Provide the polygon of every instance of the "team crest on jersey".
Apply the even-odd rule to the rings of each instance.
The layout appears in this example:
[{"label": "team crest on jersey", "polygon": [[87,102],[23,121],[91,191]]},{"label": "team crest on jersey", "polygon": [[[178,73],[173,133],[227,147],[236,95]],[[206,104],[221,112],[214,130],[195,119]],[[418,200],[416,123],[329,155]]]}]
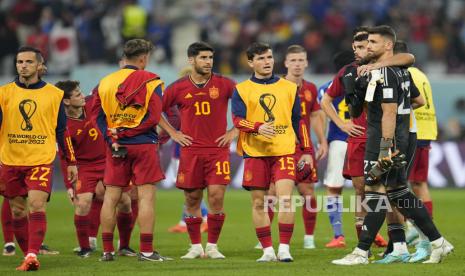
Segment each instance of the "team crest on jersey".
[{"label": "team crest on jersey", "polygon": [[219,96],[219,89],[213,86],[214,87],[209,88],[209,94],[210,98],[215,99],[217,99]]},{"label": "team crest on jersey", "polygon": [[305,90],[304,93],[304,97],[306,101],[310,102],[312,99],[312,95],[310,91],[311,90]]},{"label": "team crest on jersey", "polygon": [[253,177],[252,171],[248,170],[246,170],[244,174],[244,181],[247,182],[251,181]]},{"label": "team crest on jersey", "polygon": [[182,184],[183,182],[184,184],[185,178],[184,173],[180,172],[179,171],[177,178],[178,183]]}]

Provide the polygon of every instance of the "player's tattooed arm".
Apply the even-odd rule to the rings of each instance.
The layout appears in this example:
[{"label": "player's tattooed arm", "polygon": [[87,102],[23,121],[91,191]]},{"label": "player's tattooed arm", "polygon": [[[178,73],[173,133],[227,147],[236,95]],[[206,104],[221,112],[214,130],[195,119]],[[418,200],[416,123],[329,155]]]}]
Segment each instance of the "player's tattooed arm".
[{"label": "player's tattooed arm", "polygon": [[185,134],[180,131],[176,130],[164,117],[164,115],[161,116],[161,117],[158,125],[169,135],[172,140],[184,147],[192,145],[192,141],[193,139],[192,137]]},{"label": "player's tattooed arm", "polygon": [[363,65],[358,67],[357,70],[357,75],[360,76],[366,75],[372,70],[379,69],[383,67],[397,66],[404,67],[409,67],[413,65],[415,61],[415,56],[409,53],[398,53],[393,56],[384,60],[374,63]]}]

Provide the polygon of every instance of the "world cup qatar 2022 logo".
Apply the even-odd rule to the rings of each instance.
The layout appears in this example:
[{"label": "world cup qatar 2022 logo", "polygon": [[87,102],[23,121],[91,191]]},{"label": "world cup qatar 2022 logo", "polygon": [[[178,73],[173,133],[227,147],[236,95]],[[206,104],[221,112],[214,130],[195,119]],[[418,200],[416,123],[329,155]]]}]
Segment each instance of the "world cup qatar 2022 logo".
[{"label": "world cup qatar 2022 logo", "polygon": [[20,126],[23,131],[30,131],[34,128],[31,122],[31,119],[35,112],[36,112],[37,106],[36,102],[30,99],[26,99],[22,101],[21,101],[18,108],[19,108],[20,113],[23,118],[23,121],[22,121]]},{"label": "world cup qatar 2022 logo", "polygon": [[272,111],[276,103],[276,98],[273,94],[267,93],[265,93],[260,96],[259,101],[260,105],[263,109],[265,113],[264,116],[264,120],[266,123],[275,121],[275,117]]}]

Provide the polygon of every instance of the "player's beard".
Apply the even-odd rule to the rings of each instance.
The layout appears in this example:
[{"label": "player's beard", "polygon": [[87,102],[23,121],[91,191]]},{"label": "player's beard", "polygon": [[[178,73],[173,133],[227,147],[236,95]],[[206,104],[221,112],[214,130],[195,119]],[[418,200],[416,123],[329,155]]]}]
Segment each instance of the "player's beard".
[{"label": "player's beard", "polygon": [[212,71],[210,70],[212,69],[205,69],[199,66],[195,65],[194,67],[194,71],[198,74],[204,76],[210,75]]}]

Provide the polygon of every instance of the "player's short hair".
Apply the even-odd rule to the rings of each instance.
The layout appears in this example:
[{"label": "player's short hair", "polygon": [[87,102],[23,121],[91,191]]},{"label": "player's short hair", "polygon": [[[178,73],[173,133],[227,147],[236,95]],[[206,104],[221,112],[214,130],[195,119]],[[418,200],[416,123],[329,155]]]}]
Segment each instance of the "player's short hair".
[{"label": "player's short hair", "polygon": [[35,53],[36,59],[39,63],[44,63],[44,59],[40,50],[34,47],[30,46],[23,46],[18,49],[16,56],[14,60],[15,64],[16,64],[17,59],[17,55],[20,53],[25,52],[31,52]]},{"label": "player's short hair", "polygon": [[209,51],[213,53],[214,53],[214,49],[212,46],[205,42],[194,42],[188,46],[187,52],[187,56],[190,58],[191,57],[195,57],[202,51]]},{"label": "player's short hair", "polygon": [[367,35],[369,31],[369,27],[367,26],[359,26],[355,28],[352,33],[352,36],[355,37],[357,33],[367,33]]},{"label": "player's short hair", "polygon": [[368,40],[368,33],[361,33],[353,37],[353,42],[357,42],[366,41]]},{"label": "player's short hair", "polygon": [[128,41],[124,44],[123,51],[123,56],[128,59],[130,60],[145,54],[150,54],[154,48],[153,44],[151,42],[144,39],[132,39]]},{"label": "player's short hair", "polygon": [[394,54],[401,53],[409,53],[409,49],[407,43],[405,41],[399,40],[394,44]]},{"label": "player's short hair", "polygon": [[248,47],[246,51],[247,59],[251,61],[254,57],[255,55],[259,55],[264,53],[269,50],[271,50],[271,48],[268,44],[260,42],[254,42]]},{"label": "player's short hair", "polygon": [[393,28],[387,25],[379,25],[381,26],[376,26],[369,29],[368,33],[371,34],[377,34],[382,36],[390,40],[394,43],[396,42],[396,34]]},{"label": "player's short hair", "polygon": [[62,90],[63,90],[64,94],[63,98],[65,99],[69,99],[72,95],[73,90],[75,90],[78,86],[79,88],[80,83],[79,81],[71,80],[66,80],[64,81],[60,81],[55,84],[56,87]]},{"label": "player's short hair", "polygon": [[337,71],[338,71],[343,67],[355,61],[355,59],[353,51],[349,50],[345,50],[337,53],[333,56],[333,62],[335,66]]},{"label": "player's short hair", "polygon": [[286,52],[286,56],[290,54],[301,53],[307,53],[305,49],[305,48],[300,45],[294,44],[295,45],[291,45],[287,48]]}]

